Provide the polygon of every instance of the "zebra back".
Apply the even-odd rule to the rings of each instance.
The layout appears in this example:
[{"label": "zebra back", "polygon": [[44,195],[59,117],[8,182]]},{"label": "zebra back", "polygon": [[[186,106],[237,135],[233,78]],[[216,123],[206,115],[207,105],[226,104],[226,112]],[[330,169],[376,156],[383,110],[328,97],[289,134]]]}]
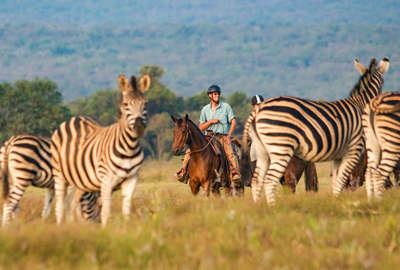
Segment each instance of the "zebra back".
[{"label": "zebra back", "polygon": [[383,73],[387,71],[389,64],[388,59],[384,58],[377,68],[376,60],[372,59],[369,67],[361,69],[361,64],[355,60],[355,65],[362,75],[350,93],[349,98],[332,102],[322,102],[287,96],[282,96],[268,99],[261,103],[251,113],[246,122],[242,140],[247,140],[249,131],[252,127],[256,130],[255,135],[259,137],[261,141],[266,142],[270,145],[269,153],[274,148],[278,149],[279,146],[287,146],[288,152],[280,155],[290,155],[294,154],[307,161],[323,161],[339,158],[346,151],[349,144],[361,138],[362,130],[361,117],[363,108],[371,99],[380,94],[383,83]]},{"label": "zebra back", "polygon": [[[32,183],[32,185],[40,187],[52,187],[53,185],[51,172],[50,155],[50,139],[33,135],[24,134],[13,136],[3,145],[1,152],[1,173],[4,187],[3,196],[7,199],[10,184],[14,185],[16,182],[21,183],[22,187],[27,185],[24,183]],[[13,178],[10,180],[10,169],[13,174]]]}]

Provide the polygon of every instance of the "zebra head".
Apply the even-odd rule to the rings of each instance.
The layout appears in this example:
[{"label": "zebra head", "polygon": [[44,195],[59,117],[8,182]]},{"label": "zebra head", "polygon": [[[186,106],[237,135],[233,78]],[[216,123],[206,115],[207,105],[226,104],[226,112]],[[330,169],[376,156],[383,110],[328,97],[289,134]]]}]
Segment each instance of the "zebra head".
[{"label": "zebra head", "polygon": [[368,68],[363,65],[356,59],[354,61],[354,65],[356,69],[360,72],[361,76],[358,82],[354,87],[350,94],[351,97],[361,97],[364,104],[369,102],[373,98],[378,95],[382,92],[382,86],[384,82],[383,74],[388,71],[390,64],[389,59],[385,57],[377,64],[376,59],[372,59]]},{"label": "zebra head", "polygon": [[146,104],[147,102],[144,93],[150,86],[151,80],[149,75],[144,75],[140,78],[138,83],[134,75],[131,77],[130,81],[123,75],[119,75],[118,81],[122,96],[120,107],[121,119],[129,128],[136,131],[139,137],[143,135],[146,124],[147,111],[146,110]]}]

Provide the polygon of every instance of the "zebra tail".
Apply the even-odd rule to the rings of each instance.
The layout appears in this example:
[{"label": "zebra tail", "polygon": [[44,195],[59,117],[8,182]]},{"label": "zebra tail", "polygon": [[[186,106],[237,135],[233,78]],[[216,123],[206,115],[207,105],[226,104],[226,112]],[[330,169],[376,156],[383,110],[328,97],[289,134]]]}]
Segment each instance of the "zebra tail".
[{"label": "zebra tail", "polygon": [[9,194],[9,188],[8,169],[8,144],[6,143],[5,145],[0,148],[0,181],[2,181],[3,185],[3,199],[7,199]]},{"label": "zebra tail", "polygon": [[242,139],[242,145],[243,153],[248,153],[249,151],[249,132],[252,128],[252,131],[255,131],[255,126],[254,128],[255,122],[254,124],[255,117],[258,111],[259,106],[256,106],[252,111],[249,116],[245,124]]}]

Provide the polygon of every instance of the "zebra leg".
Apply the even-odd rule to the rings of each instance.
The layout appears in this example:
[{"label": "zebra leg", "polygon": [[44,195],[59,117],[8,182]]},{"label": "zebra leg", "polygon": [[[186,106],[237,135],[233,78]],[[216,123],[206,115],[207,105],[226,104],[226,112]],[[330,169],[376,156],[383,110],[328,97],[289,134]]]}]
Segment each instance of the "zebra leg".
[{"label": "zebra leg", "polygon": [[[107,223],[107,221],[110,216],[111,211],[112,195],[112,190],[113,188],[112,181],[103,181],[101,188],[101,199],[102,203],[101,218],[101,222],[104,228]],[[120,187],[124,190],[123,186]],[[130,180],[125,180],[128,181]],[[124,205],[123,208],[124,210]]]},{"label": "zebra leg", "polygon": [[137,173],[132,177],[124,181],[121,186],[122,191],[121,189],[123,200],[122,209],[122,213],[125,219],[128,220],[131,212],[131,201],[136,185],[138,177]]},{"label": "zebra leg", "polygon": [[[362,151],[357,148],[352,151],[349,151],[348,154],[343,157],[337,171],[337,177],[333,178],[332,185],[332,191],[334,196],[337,198],[344,188],[345,184],[346,184],[351,173],[359,161],[361,153],[361,152]],[[333,173],[334,177],[335,173]]]},{"label": "zebra leg", "polygon": [[61,224],[64,214],[65,208],[64,210],[66,188],[67,186],[66,182],[62,179],[60,179],[54,175],[55,181],[55,188],[56,206],[56,210],[55,208],[56,214],[56,220],[57,224]]},{"label": "zebra leg", "polygon": [[398,156],[394,157],[392,152],[383,151],[382,153],[382,157],[379,164],[373,179],[374,179],[374,190],[375,198],[380,199],[385,189],[385,182],[390,176],[397,164],[399,160],[400,156]]},{"label": "zebra leg", "polygon": [[284,174],[287,167],[293,155],[288,154],[286,155],[271,155],[270,165],[266,174],[263,184],[266,198],[268,205],[272,206],[275,205],[276,201],[275,197],[276,193],[276,189],[279,183],[281,178]]},{"label": "zebra leg", "polygon": [[84,193],[85,192],[77,188],[72,189],[74,190],[69,190],[69,195],[68,193],[67,197],[71,197],[73,194],[73,197],[70,203],[66,205],[69,205],[68,217],[68,221],[73,222],[75,221],[75,216],[77,217],[79,221],[82,221],[81,209],[80,204],[80,199]]},{"label": "zebra leg", "polygon": [[43,208],[42,215],[41,215],[43,219],[45,219],[49,216],[51,212],[51,208],[54,197],[54,188],[46,188],[45,193],[44,207]]},{"label": "zebra leg", "polygon": [[365,175],[366,189],[368,201],[372,199],[374,192],[374,175],[376,174],[376,170],[380,161],[381,155],[380,150],[374,151],[370,149],[367,149],[367,167]]},{"label": "zebra leg", "polygon": [[251,187],[253,199],[256,203],[258,201],[260,196],[263,185],[264,179],[265,174],[269,166],[269,158],[267,154],[265,155],[259,155],[256,163],[256,167],[253,175]]},{"label": "zebra leg", "polygon": [[9,195],[4,204],[3,209],[3,215],[2,226],[4,227],[8,225],[15,212],[18,208],[19,202],[21,199],[27,187],[29,186],[29,182],[25,181],[22,181],[18,183],[13,185],[9,193]]}]

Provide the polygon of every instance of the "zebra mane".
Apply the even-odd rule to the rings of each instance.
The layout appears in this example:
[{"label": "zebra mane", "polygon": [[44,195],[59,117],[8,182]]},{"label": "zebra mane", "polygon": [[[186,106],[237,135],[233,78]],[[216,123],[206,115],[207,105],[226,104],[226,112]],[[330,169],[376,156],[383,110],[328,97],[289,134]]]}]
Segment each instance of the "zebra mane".
[{"label": "zebra mane", "polygon": [[372,58],[368,70],[360,77],[358,81],[355,85],[350,92],[349,96],[352,97],[357,96],[361,94],[361,92],[365,91],[365,87],[363,87],[362,81],[367,77],[372,75],[376,70],[376,59],[374,58]]}]

